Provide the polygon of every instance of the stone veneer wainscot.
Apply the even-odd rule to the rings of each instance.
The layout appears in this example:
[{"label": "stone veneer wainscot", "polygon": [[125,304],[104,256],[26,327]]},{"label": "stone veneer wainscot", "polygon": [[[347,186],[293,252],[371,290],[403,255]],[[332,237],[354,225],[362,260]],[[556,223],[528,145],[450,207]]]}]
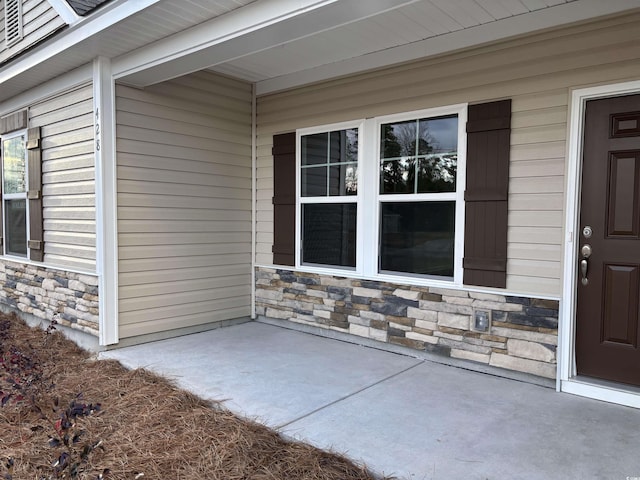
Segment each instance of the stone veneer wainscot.
[{"label": "stone veneer wainscot", "polygon": [[[256,315],[329,329],[429,352],[555,379],[559,305],[557,301],[479,293],[469,291],[404,285],[386,282],[363,280],[259,267],[256,271]],[[470,328],[475,309],[491,312],[492,320],[490,330],[485,333],[474,331]]]},{"label": "stone veneer wainscot", "polygon": [[6,308],[32,315],[40,319],[50,321],[55,318],[61,325],[90,334],[97,337],[99,325],[99,305],[98,278],[92,275],[75,273],[32,265],[23,264],[2,260],[0,264],[0,304]]}]

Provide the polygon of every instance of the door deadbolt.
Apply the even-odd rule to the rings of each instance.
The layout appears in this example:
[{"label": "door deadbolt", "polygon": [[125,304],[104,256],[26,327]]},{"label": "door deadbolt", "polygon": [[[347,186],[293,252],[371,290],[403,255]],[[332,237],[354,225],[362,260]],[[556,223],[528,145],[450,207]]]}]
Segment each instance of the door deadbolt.
[{"label": "door deadbolt", "polygon": [[590,257],[592,253],[592,248],[590,245],[586,244],[582,246],[581,251],[582,257],[586,259]]}]

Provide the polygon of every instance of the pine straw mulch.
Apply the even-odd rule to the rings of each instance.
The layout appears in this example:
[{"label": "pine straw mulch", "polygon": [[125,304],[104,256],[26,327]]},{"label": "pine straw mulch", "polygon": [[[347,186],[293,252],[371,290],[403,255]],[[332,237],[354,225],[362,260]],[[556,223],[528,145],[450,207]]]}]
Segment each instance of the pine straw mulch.
[{"label": "pine straw mulch", "polygon": [[328,480],[373,479],[371,474],[342,457],[305,444],[288,441],[266,427],[237,417],[217,404],[205,401],[172,385],[162,378],[141,369],[128,371],[115,361],[96,360],[57,332],[28,328],[18,317],[0,314],[0,453],[0,478],[10,480],[88,479],[131,480],[149,479],[266,480],[287,479]]}]

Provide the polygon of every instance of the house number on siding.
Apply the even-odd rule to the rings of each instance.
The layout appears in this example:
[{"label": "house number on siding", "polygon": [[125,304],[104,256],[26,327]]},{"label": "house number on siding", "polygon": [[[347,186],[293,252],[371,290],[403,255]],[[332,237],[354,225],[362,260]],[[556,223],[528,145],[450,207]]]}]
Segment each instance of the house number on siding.
[{"label": "house number on siding", "polygon": [[96,151],[100,151],[100,117],[99,108],[96,108],[95,119],[95,125],[96,145]]}]

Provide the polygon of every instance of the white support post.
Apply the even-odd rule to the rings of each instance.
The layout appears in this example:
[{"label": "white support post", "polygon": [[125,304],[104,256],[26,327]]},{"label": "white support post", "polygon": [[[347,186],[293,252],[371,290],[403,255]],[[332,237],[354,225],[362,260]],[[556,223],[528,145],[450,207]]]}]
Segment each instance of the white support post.
[{"label": "white support post", "polygon": [[252,208],[251,216],[252,228],[251,267],[251,318],[255,320],[256,316],[256,250],[257,228],[256,224],[257,218],[257,106],[256,89],[255,84],[252,87],[251,142],[251,146],[252,166],[251,170],[252,180],[252,198],[251,202]]},{"label": "white support post", "polygon": [[94,150],[95,155],[96,199],[96,265],[99,281],[99,344],[103,346],[117,343],[119,339],[118,332],[118,271],[117,226],[117,197],[115,141],[115,84],[113,79],[110,59],[100,56],[94,60],[93,66],[94,120],[95,137]]}]

